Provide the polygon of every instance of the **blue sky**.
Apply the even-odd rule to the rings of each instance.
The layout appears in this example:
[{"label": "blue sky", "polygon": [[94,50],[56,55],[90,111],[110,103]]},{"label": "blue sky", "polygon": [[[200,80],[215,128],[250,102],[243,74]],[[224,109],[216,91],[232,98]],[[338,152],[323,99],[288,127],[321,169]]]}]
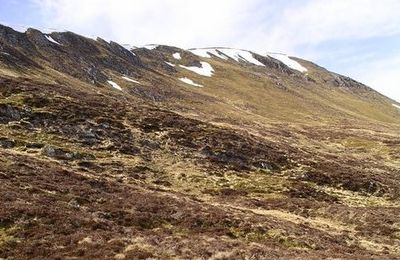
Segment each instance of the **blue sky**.
[{"label": "blue sky", "polygon": [[105,0],[0,0],[0,22],[15,27],[19,25],[25,26],[63,30],[69,30],[92,37],[99,36],[106,39],[140,46],[149,43],[169,44],[185,48],[221,46],[249,49],[260,53],[273,52],[281,52],[307,59],[331,70],[354,78],[374,88],[387,96],[400,101],[400,0],[289,0],[285,1],[271,0]]}]

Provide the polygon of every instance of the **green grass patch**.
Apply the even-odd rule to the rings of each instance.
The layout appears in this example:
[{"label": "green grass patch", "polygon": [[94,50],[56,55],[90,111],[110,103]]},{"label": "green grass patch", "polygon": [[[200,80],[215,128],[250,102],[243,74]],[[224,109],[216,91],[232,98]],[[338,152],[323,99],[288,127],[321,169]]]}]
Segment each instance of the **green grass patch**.
[{"label": "green grass patch", "polygon": [[0,247],[4,246],[7,243],[15,239],[14,236],[20,229],[21,228],[17,225],[13,225],[9,226],[0,226]]}]

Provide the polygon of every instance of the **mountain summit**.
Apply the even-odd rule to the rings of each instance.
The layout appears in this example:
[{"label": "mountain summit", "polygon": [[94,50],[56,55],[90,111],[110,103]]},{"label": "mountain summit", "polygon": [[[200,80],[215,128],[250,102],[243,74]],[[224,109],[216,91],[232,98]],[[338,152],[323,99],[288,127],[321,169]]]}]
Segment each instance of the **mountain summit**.
[{"label": "mountain summit", "polygon": [[226,259],[327,258],[392,259],[400,257],[400,209],[400,104],[350,78],[329,71],[309,61],[277,53],[260,54],[245,50],[219,47],[186,50],[165,45],[148,45],[140,48],[101,39],[90,39],[71,32],[43,33],[32,28],[22,33],[5,26],[0,27],[0,258],[11,259],[51,258],[162,259]]}]

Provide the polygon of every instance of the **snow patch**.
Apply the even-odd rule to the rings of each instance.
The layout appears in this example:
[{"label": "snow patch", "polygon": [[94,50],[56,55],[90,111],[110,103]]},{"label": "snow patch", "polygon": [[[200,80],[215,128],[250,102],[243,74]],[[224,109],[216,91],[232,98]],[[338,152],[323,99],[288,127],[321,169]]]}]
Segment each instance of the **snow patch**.
[{"label": "snow patch", "polygon": [[203,76],[211,77],[213,74],[214,70],[210,64],[206,62],[199,62],[201,63],[201,67],[200,68],[195,66],[188,67],[186,66],[180,65],[180,67],[184,68],[191,71]]},{"label": "snow patch", "polygon": [[175,67],[176,65],[169,62],[164,62],[170,66]]},{"label": "snow patch", "polygon": [[181,54],[179,53],[174,53],[173,56],[175,59],[180,60],[181,60]]},{"label": "snow patch", "polygon": [[[189,51],[198,56],[205,58],[212,58],[211,54],[212,55],[222,59],[226,60],[230,58],[238,62],[243,61],[254,65],[261,66],[266,66],[256,59],[254,57],[252,52],[244,50],[227,48],[203,48],[201,49],[190,49]],[[290,68],[301,72],[305,72],[308,70],[296,61],[292,59],[288,56],[284,54],[276,53],[268,53],[267,56],[276,59],[280,61]]]},{"label": "snow patch", "polygon": [[296,61],[292,59],[290,59],[290,57],[284,54],[274,53],[270,53],[266,54],[270,57],[271,57],[280,61],[290,68],[301,72],[305,72],[308,70]]},{"label": "snow patch", "polygon": [[227,56],[223,55],[220,54],[217,49],[211,49],[208,48],[204,49],[193,49],[189,50],[189,51],[198,56],[205,58],[212,58],[210,54],[211,54],[217,57],[222,59],[227,60],[228,58]]},{"label": "snow patch", "polygon": [[122,88],[116,83],[110,80],[106,81],[114,88],[118,90],[122,91]]},{"label": "snow patch", "polygon": [[191,49],[193,50],[189,50],[189,51],[198,56],[205,58],[211,58],[211,55],[210,57],[208,49]]},{"label": "snow patch", "polygon": [[143,47],[149,50],[153,50],[157,48],[159,45],[155,44],[150,44],[143,46]]},{"label": "snow patch", "polygon": [[45,35],[46,39],[51,42],[58,45],[63,45],[54,40],[51,36],[47,35]]},{"label": "snow patch", "polygon": [[393,106],[399,109],[400,109],[400,105],[394,104],[392,104]]},{"label": "snow patch", "polygon": [[184,77],[186,78],[180,78],[179,80],[187,84],[198,87],[203,87],[202,85],[194,83],[191,79]]},{"label": "snow patch", "polygon": [[261,66],[265,66],[265,65],[261,63],[261,62],[254,58],[252,53],[248,51],[236,49],[223,48],[225,49],[217,49],[225,55],[233,59],[238,62],[241,61],[242,61],[256,65]]},{"label": "snow patch", "polygon": [[135,83],[140,84],[140,82],[132,79],[128,77],[124,76],[122,78],[127,81],[129,81]]}]

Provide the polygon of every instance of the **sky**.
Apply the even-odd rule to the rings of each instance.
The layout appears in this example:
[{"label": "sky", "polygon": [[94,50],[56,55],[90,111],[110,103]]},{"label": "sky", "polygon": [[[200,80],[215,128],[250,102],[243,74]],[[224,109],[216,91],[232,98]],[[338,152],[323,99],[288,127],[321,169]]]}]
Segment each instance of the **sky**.
[{"label": "sky", "polygon": [[400,102],[400,0],[223,0],[0,0],[0,23],[14,27],[25,26],[41,29],[68,30],[91,37],[99,37],[125,44],[140,46],[147,44],[166,44],[184,48],[203,47],[231,47],[251,50],[263,54],[270,52],[280,52],[310,60],[330,70],[353,78]]}]

